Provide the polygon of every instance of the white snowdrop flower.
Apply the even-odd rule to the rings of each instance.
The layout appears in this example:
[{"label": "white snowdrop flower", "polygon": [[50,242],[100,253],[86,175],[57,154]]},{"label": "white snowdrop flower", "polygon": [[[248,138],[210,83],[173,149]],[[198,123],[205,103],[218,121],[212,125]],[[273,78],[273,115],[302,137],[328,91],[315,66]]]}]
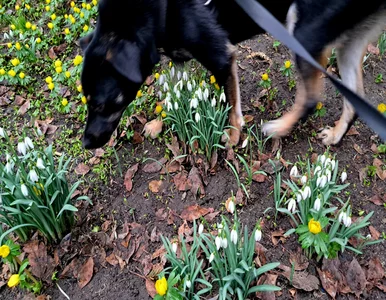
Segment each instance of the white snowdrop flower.
[{"label": "white snowdrop flower", "polygon": [[220,100],[218,101],[222,102],[226,102],[226,97],[224,92],[223,91],[220,95]]},{"label": "white snowdrop flower", "polygon": [[177,74],[177,79],[180,80],[182,75],[180,71],[178,71]]},{"label": "white snowdrop flower", "polygon": [[211,254],[209,258],[209,263],[211,263],[214,259],[214,253],[211,253]]},{"label": "white snowdrop flower", "polygon": [[203,100],[203,94],[201,88],[199,88],[196,92],[197,98],[198,96],[199,100]]},{"label": "white snowdrop flower", "polygon": [[228,205],[228,209],[227,207],[228,213],[229,211],[232,215],[234,213],[235,209],[235,205],[234,201],[230,201]]},{"label": "white snowdrop flower", "polygon": [[34,146],[32,141],[29,137],[25,137],[24,142],[27,148],[27,150],[30,149],[34,149]]},{"label": "white snowdrop flower", "polygon": [[305,200],[309,198],[310,196],[311,198],[311,190],[310,186],[306,186],[303,191],[302,193],[302,197],[304,201]]},{"label": "white snowdrop flower", "polygon": [[200,115],[197,111],[195,114],[195,120],[197,124],[201,119]]},{"label": "white snowdrop flower", "polygon": [[33,168],[31,171],[30,169],[29,176],[30,180],[33,182],[38,182],[39,178],[39,177],[35,170]]},{"label": "white snowdrop flower", "polygon": [[260,229],[256,229],[254,237],[256,242],[259,242],[261,240],[262,236],[262,231]]},{"label": "white snowdrop flower", "polygon": [[342,211],[339,215],[338,218],[338,222],[342,223],[343,219],[347,218],[346,217],[346,212]]},{"label": "white snowdrop flower", "polygon": [[205,102],[207,100],[208,100],[209,95],[209,91],[206,87],[203,94]]},{"label": "white snowdrop flower", "polygon": [[321,171],[321,167],[319,166],[317,166],[314,171],[314,176],[318,176],[318,175]]},{"label": "white snowdrop flower", "polygon": [[11,158],[10,154],[8,152],[6,155],[6,161],[8,162]]},{"label": "white snowdrop flower", "polygon": [[9,162],[7,162],[5,168],[7,174],[8,174],[12,173],[12,169],[13,167],[11,163]]},{"label": "white snowdrop flower", "polygon": [[313,205],[314,210],[319,211],[321,207],[321,202],[320,198],[317,198],[314,203],[314,207]]},{"label": "white snowdrop flower", "polygon": [[298,172],[297,166],[295,165],[291,168],[290,172],[290,176],[296,176],[294,177],[298,176],[299,173]]},{"label": "white snowdrop flower", "polygon": [[191,281],[190,280],[186,280],[186,287],[189,289],[191,286]]},{"label": "white snowdrop flower", "polygon": [[165,93],[166,92],[169,90],[169,86],[167,82],[166,81],[163,85],[163,89]]},{"label": "white snowdrop flower", "polygon": [[325,174],[327,177],[328,181],[326,182],[330,182],[331,180],[332,175],[331,170],[327,169],[325,173]]},{"label": "white snowdrop flower", "polygon": [[218,233],[219,234],[222,232],[223,226],[220,222],[218,225],[217,223]]},{"label": "white snowdrop flower", "polygon": [[22,194],[26,197],[29,195],[28,190],[28,189],[25,184],[22,184],[21,186],[21,190]]},{"label": "white snowdrop flower", "polygon": [[324,167],[327,168],[330,164],[331,166],[331,159],[329,158],[327,158],[324,163]]},{"label": "white snowdrop flower", "polygon": [[216,106],[216,100],[214,96],[213,99],[211,101],[211,106],[214,107]]},{"label": "white snowdrop flower", "polygon": [[17,148],[18,152],[24,156],[25,155],[26,155],[27,150],[26,146],[24,142],[19,142],[17,146]]},{"label": "white snowdrop flower", "polygon": [[175,102],[174,105],[174,109],[177,110],[178,110],[179,107],[178,102]]},{"label": "white snowdrop flower", "polygon": [[175,70],[174,66],[173,66],[170,71],[170,75],[172,79],[173,78],[175,74]]},{"label": "white snowdrop flower", "polygon": [[247,137],[243,142],[241,148],[245,148],[248,144],[249,137]]},{"label": "white snowdrop flower", "polygon": [[181,95],[179,90],[177,90],[176,93],[176,97],[179,99]]},{"label": "white snowdrop flower", "polygon": [[228,241],[226,237],[224,237],[223,239],[222,237],[221,247],[224,249],[226,249],[228,245]]},{"label": "white snowdrop flower", "polygon": [[159,90],[157,94],[159,99],[162,99],[163,94],[162,94],[161,90],[160,92]]},{"label": "white snowdrop flower", "polygon": [[303,184],[304,186],[307,182],[307,176],[305,175],[303,175],[301,179],[302,186]]},{"label": "white snowdrop flower", "polygon": [[236,246],[238,238],[237,231],[233,229],[232,228],[231,235],[231,242],[235,244]]},{"label": "white snowdrop flower", "polygon": [[324,163],[326,159],[326,157],[327,156],[323,155],[322,156],[321,155],[319,159],[322,165],[323,167],[324,165]]},{"label": "white snowdrop flower", "polygon": [[293,213],[296,211],[296,201],[294,199],[290,199],[290,201],[288,203],[288,211],[289,211]]},{"label": "white snowdrop flower", "polygon": [[190,108],[192,108],[196,109],[198,105],[198,100],[196,98],[192,98],[190,102]]},{"label": "white snowdrop flower", "polygon": [[195,80],[193,78],[192,83],[193,88],[195,88],[197,84]]},{"label": "white snowdrop flower", "polygon": [[335,160],[331,160],[331,170],[334,171],[336,165],[336,161]]},{"label": "white snowdrop flower", "polygon": [[222,238],[218,236],[215,238],[215,242],[217,250],[219,250],[221,248],[222,242]]},{"label": "white snowdrop flower", "polygon": [[343,217],[343,222],[345,227],[350,227],[350,226],[352,222],[351,217],[346,214],[344,218]]},{"label": "white snowdrop flower", "polygon": [[204,230],[204,226],[202,223],[199,225],[198,232],[200,234],[202,234]]},{"label": "white snowdrop flower", "polygon": [[188,81],[188,75],[186,71],[184,71],[182,75],[183,80]]},{"label": "white snowdrop flower", "polygon": [[165,81],[165,76],[164,75],[160,75],[159,80],[159,84],[162,85]]},{"label": "white snowdrop flower", "polygon": [[172,106],[171,102],[167,102],[167,110],[169,111],[173,110],[173,104]]},{"label": "white snowdrop flower", "polygon": [[320,186],[318,187],[323,188],[326,186],[326,185],[328,181],[328,177],[326,175],[322,175],[321,177]]},{"label": "white snowdrop flower", "polygon": [[301,202],[299,201],[303,200],[302,193],[300,192],[296,194],[297,200],[297,202]]},{"label": "white snowdrop flower", "polygon": [[368,240],[372,238],[371,234],[368,234],[366,237],[367,241]]},{"label": "white snowdrop flower", "polygon": [[1,126],[0,129],[0,136],[3,138],[5,138],[5,132],[3,128]]},{"label": "white snowdrop flower", "polygon": [[176,242],[175,242],[173,243],[172,244],[172,250],[175,254],[177,252],[178,246]]},{"label": "white snowdrop flower", "polygon": [[36,167],[39,169],[45,169],[45,168],[42,158],[39,157],[37,160]]},{"label": "white snowdrop flower", "polygon": [[347,178],[347,174],[344,170],[341,175],[341,181],[343,184],[346,180]]},{"label": "white snowdrop flower", "polygon": [[192,90],[192,83],[191,85],[190,81],[188,81],[187,84],[188,91],[191,92]]}]

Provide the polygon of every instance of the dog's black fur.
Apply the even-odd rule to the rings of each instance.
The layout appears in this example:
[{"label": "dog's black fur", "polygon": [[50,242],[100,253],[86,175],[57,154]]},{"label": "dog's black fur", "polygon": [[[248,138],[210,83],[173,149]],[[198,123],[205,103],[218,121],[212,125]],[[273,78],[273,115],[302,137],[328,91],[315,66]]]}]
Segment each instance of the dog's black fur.
[{"label": "dog's black fur", "polygon": [[[88,116],[83,145],[87,148],[96,148],[105,144],[117,126],[124,110],[135,97],[137,91],[154,66],[159,60],[159,48],[164,49],[165,53],[176,60],[185,60],[194,57],[214,74],[220,85],[224,85],[227,97],[233,107],[230,116],[230,124],[241,130],[241,121],[234,109],[237,105],[237,74],[234,74],[235,54],[228,45],[237,43],[263,32],[244,12],[234,0],[213,0],[207,5],[203,5],[207,0],[101,0],[99,6],[99,15],[96,30],[80,42],[85,53],[82,81],[83,88],[88,101]],[[362,0],[297,0],[297,21],[294,34],[314,57],[319,58],[326,46],[379,9],[385,9],[385,1],[371,0],[364,5]],[[279,21],[284,22],[289,8],[294,1],[290,0],[264,0],[260,1]],[[302,61],[298,60],[300,71],[303,78],[313,77],[315,70]],[[237,144],[239,135],[236,133],[232,142]],[[301,117],[297,115],[294,119]]]}]

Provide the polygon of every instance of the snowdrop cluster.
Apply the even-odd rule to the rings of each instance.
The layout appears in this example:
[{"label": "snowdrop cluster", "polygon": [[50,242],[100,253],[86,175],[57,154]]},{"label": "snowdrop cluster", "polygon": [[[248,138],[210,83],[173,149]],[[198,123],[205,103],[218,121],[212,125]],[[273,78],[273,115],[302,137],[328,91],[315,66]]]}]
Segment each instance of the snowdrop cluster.
[{"label": "snowdrop cluster", "polygon": [[350,227],[350,226],[352,222],[351,218],[347,212],[343,211],[339,214],[338,221],[341,223],[346,227]]}]

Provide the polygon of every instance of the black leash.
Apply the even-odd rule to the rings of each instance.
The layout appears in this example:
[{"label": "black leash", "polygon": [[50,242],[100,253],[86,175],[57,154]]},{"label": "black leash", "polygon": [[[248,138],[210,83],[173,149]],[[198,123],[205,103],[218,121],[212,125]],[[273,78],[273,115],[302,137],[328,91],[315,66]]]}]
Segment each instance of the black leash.
[{"label": "black leash", "polygon": [[325,74],[346,99],[352,104],[359,117],[372,129],[378,134],[380,138],[386,141],[386,118],[365,100],[347,87],[339,80],[328,74],[323,67],[318,64],[314,59],[297,40],[296,38],[289,34],[285,27],[264,7],[258,2],[254,0],[235,0],[253,20],[262,28],[284,44],[291,50],[313,66]]}]

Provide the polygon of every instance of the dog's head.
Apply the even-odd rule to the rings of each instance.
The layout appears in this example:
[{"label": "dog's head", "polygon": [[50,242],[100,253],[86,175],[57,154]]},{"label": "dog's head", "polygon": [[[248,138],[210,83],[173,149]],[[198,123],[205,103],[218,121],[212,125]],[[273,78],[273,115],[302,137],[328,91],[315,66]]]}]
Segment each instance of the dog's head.
[{"label": "dog's head", "polygon": [[94,32],[80,40],[80,45],[84,52],[84,60],[81,78],[84,93],[88,101],[88,116],[83,140],[84,148],[98,148],[107,143],[118,124],[125,109],[135,97],[137,92],[145,78],[149,75],[153,67],[159,60],[155,40],[155,24],[156,17],[152,19],[153,6],[145,15],[147,1],[138,0],[130,1],[110,1],[102,0],[99,5],[99,14],[97,26]]}]

